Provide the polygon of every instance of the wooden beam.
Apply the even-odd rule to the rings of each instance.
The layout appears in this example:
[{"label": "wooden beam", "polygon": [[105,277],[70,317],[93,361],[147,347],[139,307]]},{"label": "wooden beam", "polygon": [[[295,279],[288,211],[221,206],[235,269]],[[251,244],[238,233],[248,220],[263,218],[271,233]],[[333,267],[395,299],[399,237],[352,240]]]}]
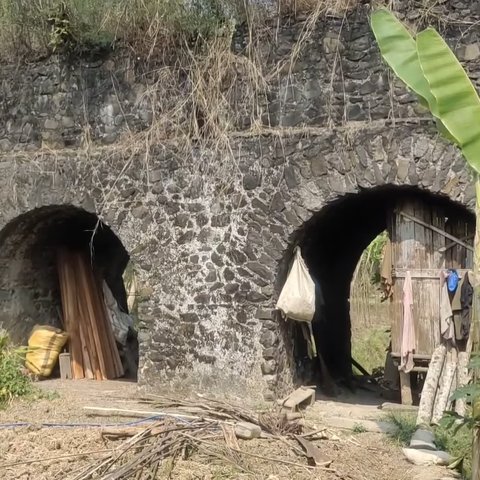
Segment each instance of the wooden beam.
[{"label": "wooden beam", "polygon": [[[421,360],[430,361],[431,359],[431,355],[419,354],[413,354],[413,359],[421,361]],[[390,355],[395,358],[400,358],[402,354],[393,352]]]},{"label": "wooden beam", "polygon": [[403,405],[412,405],[413,403],[411,387],[410,378],[410,373],[406,373],[400,369],[399,375],[400,373],[401,396],[401,400]]},{"label": "wooden beam", "polygon": [[[440,274],[447,271],[447,268],[439,269],[414,269],[402,268],[392,269],[392,278],[405,278],[408,271],[410,274],[411,278],[430,279],[440,279]],[[466,269],[455,269],[461,277],[472,270]]]},{"label": "wooden beam", "polygon": [[474,251],[473,247],[467,244],[460,239],[444,231],[439,228],[429,224],[413,216],[403,212],[396,212],[400,215],[404,217],[437,233],[447,238],[469,250],[473,252]]}]

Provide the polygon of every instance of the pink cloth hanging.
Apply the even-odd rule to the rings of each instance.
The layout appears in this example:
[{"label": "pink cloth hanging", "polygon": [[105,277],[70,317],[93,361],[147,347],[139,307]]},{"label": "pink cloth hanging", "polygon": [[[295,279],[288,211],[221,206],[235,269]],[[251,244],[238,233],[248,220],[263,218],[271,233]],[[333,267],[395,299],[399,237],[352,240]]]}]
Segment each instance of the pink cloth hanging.
[{"label": "pink cloth hanging", "polygon": [[415,349],[416,340],[415,333],[413,315],[413,296],[412,281],[410,271],[407,271],[405,278],[403,289],[403,324],[402,337],[400,370],[402,370],[406,373],[410,372],[414,366],[414,361],[413,356]]}]

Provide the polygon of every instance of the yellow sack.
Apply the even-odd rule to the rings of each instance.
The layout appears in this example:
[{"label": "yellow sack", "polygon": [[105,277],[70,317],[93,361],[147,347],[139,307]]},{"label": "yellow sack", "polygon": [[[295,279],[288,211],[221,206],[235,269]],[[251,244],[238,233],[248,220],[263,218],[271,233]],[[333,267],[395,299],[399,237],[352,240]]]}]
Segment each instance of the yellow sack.
[{"label": "yellow sack", "polygon": [[56,328],[49,326],[44,326],[36,325],[33,329],[28,342],[28,351],[26,355],[26,359],[25,364],[28,369],[35,374],[44,377],[49,377],[58,359],[59,354],[66,343],[68,339],[68,334]]}]

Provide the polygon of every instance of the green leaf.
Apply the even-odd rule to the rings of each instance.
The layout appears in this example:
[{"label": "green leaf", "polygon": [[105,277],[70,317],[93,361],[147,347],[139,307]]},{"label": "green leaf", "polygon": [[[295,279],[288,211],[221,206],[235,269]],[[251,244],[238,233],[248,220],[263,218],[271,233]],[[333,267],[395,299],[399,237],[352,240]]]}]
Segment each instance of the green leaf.
[{"label": "green leaf", "polygon": [[445,411],[443,417],[440,419],[439,424],[442,427],[448,430],[448,429],[452,428],[456,421],[457,422],[464,422],[464,417],[461,416],[457,413],[453,411]]},{"label": "green leaf", "polygon": [[478,396],[480,393],[480,385],[472,384],[462,387],[461,387],[455,390],[451,396],[450,400],[455,400],[463,398],[471,399],[470,398]]},{"label": "green leaf", "polygon": [[428,83],[424,75],[419,61],[416,42],[410,33],[400,21],[391,12],[386,9],[379,9],[372,14],[371,19],[371,27],[376,39],[382,55],[384,59],[398,78],[402,80],[406,85],[410,89],[419,96],[422,104],[427,105],[433,115],[438,117],[435,98],[432,94]]},{"label": "green leaf", "polygon": [[462,465],[464,461],[465,457],[465,455],[460,455],[462,456],[458,456],[452,459],[451,463],[448,466],[449,469],[456,469],[460,470],[462,469]]},{"label": "green leaf", "polygon": [[428,28],[417,35],[417,49],[421,67],[436,102],[438,115],[445,127],[457,141],[467,161],[476,172],[480,174],[480,99],[468,76],[454,54],[439,34],[433,28]]},{"label": "green leaf", "polygon": [[480,355],[473,353],[472,352],[471,357],[469,364],[469,368],[474,369],[480,369]]},{"label": "green leaf", "polygon": [[421,104],[430,110],[435,119],[439,133],[448,140],[454,143],[457,143],[455,139],[444,125],[439,117],[436,100],[425,77],[419,60],[416,41],[405,27],[395,16],[395,15],[386,9],[379,9],[372,14],[371,19],[371,27],[380,49],[383,58],[398,78],[404,82],[407,87],[417,95]]}]

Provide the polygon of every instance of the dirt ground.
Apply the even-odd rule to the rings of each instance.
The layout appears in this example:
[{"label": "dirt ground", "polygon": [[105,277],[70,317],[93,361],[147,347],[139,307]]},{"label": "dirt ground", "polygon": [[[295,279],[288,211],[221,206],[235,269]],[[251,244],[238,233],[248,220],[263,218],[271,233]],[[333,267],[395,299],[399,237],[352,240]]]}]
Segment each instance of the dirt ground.
[{"label": "dirt ground", "polygon": [[[251,478],[270,480],[304,479],[393,480],[438,480],[452,478],[448,469],[437,467],[414,467],[405,460],[399,447],[381,433],[354,433],[350,430],[333,427],[341,419],[352,421],[369,420],[382,426],[382,413],[378,408],[378,402],[368,396],[344,397],[339,402],[319,398],[315,404],[307,409],[305,421],[309,427],[319,429],[328,426],[324,439],[314,441],[325,457],[332,460],[331,471],[308,467],[304,457],[300,457],[288,444],[268,439],[239,441],[239,448],[246,453],[238,456],[234,462],[217,454],[200,449],[186,460],[178,460],[170,474],[159,470],[155,478],[168,478],[180,480],[210,480]],[[82,407],[88,406],[147,411],[153,410],[142,403],[135,384],[123,382],[48,381],[41,388],[49,393],[46,398],[29,402],[15,402],[5,410],[0,411],[0,474],[3,480],[74,480],[78,473],[116,447],[119,442],[105,439],[102,435],[102,426],[139,422],[139,417],[119,414],[92,415]],[[29,424],[11,428],[22,421]],[[265,461],[257,456],[270,458]]]}]

